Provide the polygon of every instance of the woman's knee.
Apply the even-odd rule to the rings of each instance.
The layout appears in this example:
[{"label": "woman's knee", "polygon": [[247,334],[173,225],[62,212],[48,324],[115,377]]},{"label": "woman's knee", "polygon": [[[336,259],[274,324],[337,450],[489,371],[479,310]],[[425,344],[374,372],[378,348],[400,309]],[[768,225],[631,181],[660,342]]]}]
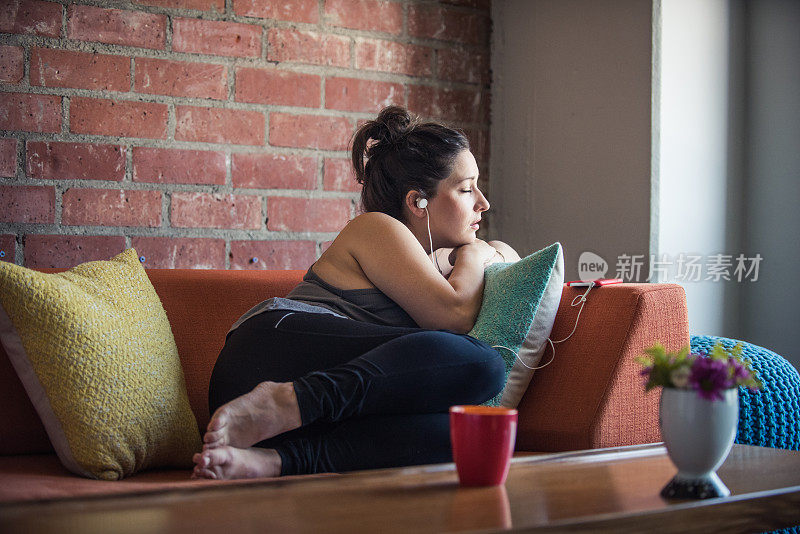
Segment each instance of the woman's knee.
[{"label": "woman's knee", "polygon": [[461,356],[465,359],[471,360],[471,366],[473,370],[472,379],[475,389],[490,398],[499,393],[505,385],[506,375],[506,367],[504,359],[498,350],[483,342],[469,336],[463,335],[464,340],[469,343],[470,349],[464,351]]},{"label": "woman's knee", "polygon": [[506,367],[505,362],[499,351],[492,348],[491,351],[493,353],[491,358],[485,361],[483,375],[486,381],[486,388],[490,393],[490,398],[501,392],[505,385],[506,379]]}]

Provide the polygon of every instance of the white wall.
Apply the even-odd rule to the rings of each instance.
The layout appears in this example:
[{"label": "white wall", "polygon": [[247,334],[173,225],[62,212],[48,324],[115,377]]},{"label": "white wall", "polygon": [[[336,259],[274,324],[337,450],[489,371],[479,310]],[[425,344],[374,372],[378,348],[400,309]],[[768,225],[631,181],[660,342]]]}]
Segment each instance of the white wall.
[{"label": "white wall", "polygon": [[764,258],[758,282],[743,285],[741,313],[741,338],[774,350],[800,368],[800,283],[797,278],[800,267],[800,29],[800,3],[795,0],[761,0],[745,3],[749,49],[747,56],[748,90],[746,117],[746,186],[743,191],[743,220],[744,246],[749,254],[760,253]]},{"label": "white wall", "polygon": [[577,278],[577,263],[581,251],[593,251],[609,262],[613,276],[619,254],[648,254],[650,237],[651,115],[651,3],[638,0],[503,0],[493,2],[491,164],[491,237],[506,240],[524,255],[558,240],[564,245],[566,277]]},{"label": "white wall", "polygon": [[[694,334],[722,335],[725,304],[725,280],[707,280],[706,262],[715,254],[734,254],[742,251],[727,250],[726,230],[730,224],[726,202],[728,182],[728,151],[729,17],[727,0],[662,0],[660,7],[660,63],[658,71],[660,101],[659,110],[659,172],[657,204],[658,228],[654,252],[665,256],[670,273],[663,281],[676,281],[686,289],[690,331]],[[703,267],[699,281],[694,282],[690,276],[676,280],[678,259],[681,254],[700,256]]]}]

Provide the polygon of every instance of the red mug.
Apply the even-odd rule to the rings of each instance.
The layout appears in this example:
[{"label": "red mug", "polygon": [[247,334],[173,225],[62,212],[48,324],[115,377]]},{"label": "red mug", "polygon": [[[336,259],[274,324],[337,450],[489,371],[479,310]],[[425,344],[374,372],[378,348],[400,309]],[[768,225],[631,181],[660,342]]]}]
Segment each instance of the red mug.
[{"label": "red mug", "polygon": [[450,433],[453,456],[461,485],[466,486],[494,486],[504,484],[507,476],[515,444],[518,413],[516,409],[498,407],[476,406],[452,406],[449,411],[450,415]]}]

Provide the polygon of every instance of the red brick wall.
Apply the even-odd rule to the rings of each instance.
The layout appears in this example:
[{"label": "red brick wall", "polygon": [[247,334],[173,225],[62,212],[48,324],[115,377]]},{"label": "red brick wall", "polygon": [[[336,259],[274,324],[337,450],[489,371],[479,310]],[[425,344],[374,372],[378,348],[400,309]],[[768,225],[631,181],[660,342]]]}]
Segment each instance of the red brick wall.
[{"label": "red brick wall", "polygon": [[348,139],[358,124],[389,103],[403,104],[423,116],[444,120],[467,131],[484,175],[488,165],[490,0],[411,1],[395,0],[135,0],[110,8],[69,1],[3,0],[0,24],[0,259],[34,267],[68,267],[83,261],[106,258],[132,245],[150,268],[307,268],[357,210],[358,188],[347,162]]}]

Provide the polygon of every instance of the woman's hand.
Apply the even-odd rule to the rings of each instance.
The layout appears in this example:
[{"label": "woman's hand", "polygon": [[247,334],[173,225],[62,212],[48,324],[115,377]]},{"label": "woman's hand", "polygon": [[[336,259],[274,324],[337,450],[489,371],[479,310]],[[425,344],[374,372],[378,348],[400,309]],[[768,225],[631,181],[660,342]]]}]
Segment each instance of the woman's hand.
[{"label": "woman's hand", "polygon": [[497,250],[485,241],[478,239],[468,244],[460,246],[456,250],[456,263],[463,257],[470,258],[466,261],[474,261],[479,262],[484,266],[492,263],[492,259],[496,256]]},{"label": "woman's hand", "polygon": [[518,261],[521,259],[519,255],[512,247],[501,241],[494,240],[487,243],[496,249],[497,259],[491,262],[493,263],[498,262],[513,263]]}]

